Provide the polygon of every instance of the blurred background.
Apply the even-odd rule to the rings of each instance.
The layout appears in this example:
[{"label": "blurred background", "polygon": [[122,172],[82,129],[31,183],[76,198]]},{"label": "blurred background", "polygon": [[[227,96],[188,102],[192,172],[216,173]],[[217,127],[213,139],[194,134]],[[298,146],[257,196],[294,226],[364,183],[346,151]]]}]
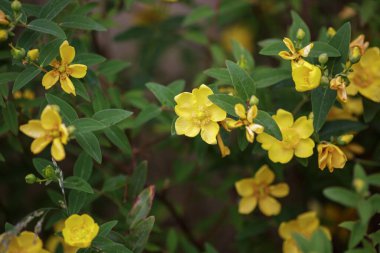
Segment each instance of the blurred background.
[{"label": "blurred background", "polygon": [[[310,165],[303,166],[295,160],[284,168],[269,161],[256,143],[240,153],[238,146],[231,141],[232,156],[222,159],[216,147],[206,145],[201,140],[171,135],[173,113],[160,107],[152,94],[146,89],[145,84],[151,81],[167,85],[173,82],[185,82],[187,91],[203,83],[210,84],[215,81],[202,72],[210,67],[223,67],[225,59],[232,59],[232,40],[236,40],[251,52],[257,65],[277,66],[281,63],[278,59],[259,55],[260,46],[269,38],[284,38],[291,23],[290,11],[295,9],[310,27],[312,39],[317,39],[321,29],[338,28],[346,21],[351,21],[353,38],[364,33],[371,46],[379,46],[380,2],[376,0],[350,1],[312,0],[231,0],[227,1],[217,0],[178,0],[144,1],[118,0],[87,1],[79,1],[85,6],[95,5],[93,17],[108,28],[107,32],[78,33],[73,36],[74,46],[77,40],[84,40],[94,52],[108,58],[124,62],[126,68],[102,78],[100,84],[112,101],[112,90],[121,91],[122,106],[126,109],[145,113],[140,125],[127,130],[132,150],[127,156],[103,141],[103,161],[102,165],[94,164],[95,174],[91,179],[94,185],[104,177],[112,179],[115,174],[129,175],[140,161],[148,160],[148,171],[147,184],[154,184],[157,191],[152,214],[156,216],[156,224],[145,252],[200,252],[207,242],[220,252],[281,252],[282,241],[278,234],[277,227],[282,221],[294,218],[297,214],[312,209],[319,212],[322,223],[331,229],[336,252],[341,252],[346,244],[348,233],[337,226],[341,221],[355,219],[356,212],[326,201],[321,192],[325,187],[333,185],[351,186],[352,166],[331,174],[326,171],[322,173],[317,167],[316,157],[311,158]],[[30,140],[24,136],[20,137],[0,135],[0,151],[8,160],[0,163],[0,227],[6,222],[15,223],[26,214],[42,206],[50,206],[49,195],[41,185],[28,185],[24,183],[24,176],[33,171],[32,155],[28,149]],[[252,175],[265,162],[276,172],[276,181],[286,181],[290,186],[290,195],[281,200],[283,208],[282,214],[270,219],[257,211],[247,216],[239,215],[237,211],[238,197],[234,188],[235,181]],[[367,152],[358,159],[380,161],[379,129],[380,123],[378,116],[371,127],[356,138],[358,145],[365,145]],[[99,219],[118,218],[117,206],[107,198],[100,198],[87,207]],[[272,112],[281,107],[292,108],[293,104],[282,104],[290,90],[280,85],[272,88]],[[70,174],[77,155],[75,144],[69,144],[68,156],[61,166],[65,173]],[[111,194],[123,197],[123,189],[116,188]],[[8,49],[6,45],[1,45],[2,60]],[[24,5],[40,3],[45,1],[23,1]],[[38,95],[44,92],[40,87],[33,91]],[[48,157],[48,151],[41,155]]]}]

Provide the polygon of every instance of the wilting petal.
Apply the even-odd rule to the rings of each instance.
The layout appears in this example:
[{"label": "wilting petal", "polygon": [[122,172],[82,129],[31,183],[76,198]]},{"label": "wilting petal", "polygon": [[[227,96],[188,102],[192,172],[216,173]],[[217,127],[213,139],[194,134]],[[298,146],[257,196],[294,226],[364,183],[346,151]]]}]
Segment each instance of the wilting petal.
[{"label": "wilting petal", "polygon": [[255,179],[251,178],[247,178],[240,180],[235,183],[235,187],[238,194],[243,197],[248,197],[252,195],[253,195],[254,191]]},{"label": "wilting petal", "polygon": [[28,136],[36,139],[42,137],[46,135],[45,129],[42,126],[40,120],[29,120],[28,123],[20,126],[20,131],[27,135]]},{"label": "wilting petal", "polygon": [[249,108],[247,115],[247,120],[251,123],[252,123],[254,118],[256,118],[258,111],[258,109],[256,105],[253,105],[253,106]]},{"label": "wilting petal", "polygon": [[278,109],[276,115],[273,115],[272,117],[276,122],[281,130],[282,129],[283,129],[291,127],[293,124],[294,118],[293,120],[293,115],[289,112],[282,109]]},{"label": "wilting petal", "polygon": [[56,84],[59,78],[59,73],[55,70],[51,70],[44,75],[42,81],[42,85],[46,88],[44,89],[49,89],[55,84]]},{"label": "wilting petal", "polygon": [[297,57],[296,56],[286,51],[280,51],[278,55],[282,58],[286,60],[293,60]]},{"label": "wilting petal", "polygon": [[308,139],[301,139],[295,148],[295,156],[299,157],[300,158],[305,158],[309,157],[313,154],[313,150],[315,145],[314,141],[310,138],[306,138]]},{"label": "wilting petal", "polygon": [[82,64],[73,64],[67,67],[70,71],[70,76],[72,76],[76,78],[82,78],[86,75],[87,71],[87,66]]},{"label": "wilting petal", "polygon": [[184,117],[178,117],[175,123],[175,129],[177,134],[180,135],[185,135],[189,137],[194,137],[199,134],[200,130],[200,129],[199,125],[194,124],[192,120]]},{"label": "wilting petal", "polygon": [[269,191],[272,196],[279,198],[287,196],[289,193],[289,188],[288,184],[284,183],[278,183],[280,184],[273,185],[269,187]]},{"label": "wilting petal", "polygon": [[75,48],[69,45],[68,41],[66,40],[61,44],[60,49],[60,53],[62,64],[70,64],[73,60],[75,57]]},{"label": "wilting petal", "polygon": [[291,54],[295,54],[296,52],[293,42],[288,38],[285,37],[283,40],[284,43],[291,53]]},{"label": "wilting petal", "polygon": [[267,196],[266,197],[260,198],[259,201],[259,207],[261,211],[264,215],[269,216],[277,215],[279,214],[281,210],[281,206],[279,202],[275,199],[271,197]]},{"label": "wilting petal", "polygon": [[44,129],[49,130],[58,130],[60,125],[61,125],[62,121],[61,117],[55,106],[49,105],[45,107],[41,115],[41,124]]},{"label": "wilting petal", "polygon": [[206,125],[201,128],[201,136],[204,141],[209,144],[217,144],[217,142],[216,137],[219,131],[219,127],[218,123],[210,121],[209,124]]},{"label": "wilting petal", "polygon": [[64,159],[65,157],[65,152],[64,147],[59,138],[55,138],[53,141],[52,147],[51,148],[51,152],[52,156],[56,161],[60,161]]},{"label": "wilting petal", "polygon": [[256,197],[243,197],[239,202],[239,213],[242,214],[248,214],[255,210],[257,204],[257,200]]},{"label": "wilting petal", "polygon": [[262,165],[258,171],[257,171],[255,175],[255,179],[260,183],[264,183],[267,185],[271,184],[274,181],[275,175],[271,169],[267,166],[269,165]]},{"label": "wilting petal", "polygon": [[311,43],[310,44],[303,48],[298,52],[302,57],[308,57],[309,54],[314,45],[315,44]]},{"label": "wilting petal", "polygon": [[31,150],[33,154],[37,154],[41,152],[51,141],[51,138],[44,136],[45,137],[41,137],[34,140],[31,145]]},{"label": "wilting petal", "polygon": [[69,77],[61,77],[60,80],[61,86],[64,91],[69,94],[74,94],[72,95],[76,96],[75,88],[72,82]]}]

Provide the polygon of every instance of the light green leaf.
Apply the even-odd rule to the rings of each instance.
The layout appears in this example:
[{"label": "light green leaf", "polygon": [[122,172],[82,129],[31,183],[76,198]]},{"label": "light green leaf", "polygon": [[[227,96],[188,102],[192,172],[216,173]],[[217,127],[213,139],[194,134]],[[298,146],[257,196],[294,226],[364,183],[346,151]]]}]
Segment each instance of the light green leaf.
[{"label": "light green leaf", "polygon": [[84,192],[93,194],[94,192],[91,186],[82,178],[76,176],[72,176],[67,178],[64,180],[64,188],[66,188]]},{"label": "light green leaf", "polygon": [[329,56],[327,57],[337,57],[341,56],[341,54],[336,48],[325,42],[317,41],[315,42],[313,42],[313,47],[311,50],[309,54],[309,57],[319,57],[320,54],[325,53]]},{"label": "light green leaf", "polygon": [[49,34],[58,38],[62,39],[66,39],[66,35],[64,31],[55,23],[46,19],[36,19],[32,21],[31,21],[27,26],[28,29],[36,31],[42,33]]},{"label": "light green leaf", "polygon": [[246,66],[247,71],[250,73],[251,73],[254,68],[254,60],[250,52],[246,49],[238,42],[234,40],[232,42],[233,55],[236,62],[243,62]]},{"label": "light green leaf", "polygon": [[148,165],[147,161],[143,161],[133,170],[133,174],[132,175],[128,180],[128,198],[133,199],[135,199],[138,194],[142,191],[144,186],[146,182],[147,174],[147,169]]},{"label": "light green leaf", "polygon": [[98,236],[106,236],[104,237],[108,236],[108,235],[111,231],[118,223],[118,221],[117,220],[114,220],[104,223],[100,226]]},{"label": "light green leaf", "polygon": [[269,87],[278,83],[282,81],[291,79],[291,69],[275,68],[263,67],[265,68],[257,68],[253,73],[253,78],[255,81],[258,89],[263,88]]},{"label": "light green leaf", "polygon": [[211,68],[206,70],[205,69],[204,74],[205,74],[223,83],[224,84],[232,84],[232,82],[229,74],[228,69],[224,68]]},{"label": "light green leaf", "polygon": [[146,218],[149,213],[151,209],[154,196],[155,192],[155,187],[153,186],[149,186],[139,194],[134,203],[133,206],[128,215],[128,223],[130,228],[132,228],[140,221]]},{"label": "light green leaf", "polygon": [[83,64],[89,66],[90,66],[102,63],[106,60],[106,58],[100,55],[93,53],[81,53],[77,55],[76,54],[75,63],[79,64]]},{"label": "light green leaf", "polygon": [[13,92],[20,90],[22,88],[36,77],[41,71],[40,69],[33,66],[30,66],[25,69],[20,73],[18,75],[16,79],[15,80],[14,85],[12,91]]},{"label": "light green leaf", "polygon": [[251,96],[256,94],[256,84],[253,79],[249,76],[249,74],[238,65],[231,61],[226,60],[226,63],[232,82],[233,85],[238,94],[244,101],[248,101],[251,97]]},{"label": "light green leaf", "polygon": [[73,121],[72,124],[75,128],[75,132],[78,133],[83,133],[92,132],[100,130],[107,128],[107,126],[101,122],[97,120],[90,118],[81,118]]},{"label": "light green leaf", "polygon": [[260,51],[259,54],[269,56],[278,56],[279,52],[282,51],[288,51],[288,49],[284,43],[282,42],[284,41],[278,41],[276,40],[266,44]]},{"label": "light green leaf", "polygon": [[167,87],[157,83],[151,82],[150,82],[146,84],[146,86],[155,96],[160,102],[161,104],[165,106],[173,107],[175,106],[174,99],[175,94]]},{"label": "light green leaf", "polygon": [[100,164],[102,161],[102,156],[100,146],[98,139],[94,134],[90,132],[86,133],[76,133],[74,132],[76,139],[78,143],[87,154],[89,155],[96,161]]},{"label": "light green leaf", "polygon": [[345,206],[350,207],[356,207],[359,201],[359,195],[354,192],[341,187],[329,187],[323,191],[323,193],[327,198]]},{"label": "light green leaf", "polygon": [[122,188],[126,185],[127,181],[125,176],[123,175],[119,175],[117,176],[116,176],[106,179],[102,188],[102,192],[112,192]]},{"label": "light green leaf", "polygon": [[110,126],[114,125],[126,119],[132,115],[133,114],[132,112],[121,109],[107,109],[96,112],[92,117],[105,125]]},{"label": "light green leaf", "polygon": [[88,181],[91,176],[93,168],[93,162],[91,158],[87,153],[83,152],[82,152],[77,159],[74,165],[73,174],[75,176],[82,178],[87,181]]}]

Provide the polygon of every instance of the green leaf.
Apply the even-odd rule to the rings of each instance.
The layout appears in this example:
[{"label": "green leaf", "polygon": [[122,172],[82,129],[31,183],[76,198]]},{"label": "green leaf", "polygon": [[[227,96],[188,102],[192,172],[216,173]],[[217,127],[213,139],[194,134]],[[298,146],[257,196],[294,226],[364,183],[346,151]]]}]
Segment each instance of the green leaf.
[{"label": "green leaf", "polygon": [[229,74],[228,69],[224,68],[211,68],[206,70],[205,69],[204,74],[205,74],[223,83],[224,84],[231,84],[232,82]]},{"label": "green leaf", "polygon": [[49,20],[50,20],[57,16],[72,0],[49,0],[41,9],[39,16],[39,17],[48,19]]},{"label": "green leaf", "polygon": [[106,109],[96,112],[93,116],[93,118],[104,124],[108,126],[111,126],[116,124],[126,119],[132,115],[132,112],[120,109]]},{"label": "green leaf", "polygon": [[305,36],[302,41],[304,46],[305,46],[310,42],[311,38],[310,31],[308,27],[304,21],[302,19],[295,11],[291,11],[292,20],[293,20],[292,24],[289,31],[289,35],[292,40],[295,41],[297,40],[297,33],[298,29],[302,29],[305,33]]},{"label": "green leaf", "polygon": [[105,192],[113,192],[125,186],[127,182],[126,180],[126,176],[122,175],[117,175],[119,176],[116,176],[106,179],[102,188],[102,191]]},{"label": "green leaf", "polygon": [[89,66],[90,66],[102,63],[106,60],[106,58],[100,55],[93,53],[81,53],[77,55],[76,54],[75,63],[82,64]]},{"label": "green leaf", "polygon": [[243,151],[248,147],[249,143],[246,137],[246,129],[239,129],[237,133],[237,138],[238,146],[241,151]]},{"label": "green leaf", "polygon": [[54,95],[50,94],[45,94],[46,98],[49,104],[59,106],[60,110],[60,114],[62,115],[63,119],[69,123],[71,123],[75,120],[78,119],[78,116],[76,112],[73,108],[72,106],[62,99]]},{"label": "green leaf", "polygon": [[264,126],[264,132],[274,137],[279,140],[282,140],[282,135],[280,130],[277,124],[271,116],[267,112],[260,110],[259,109],[257,116],[254,120],[254,122],[263,126]]},{"label": "green leaf", "polygon": [[302,235],[297,233],[293,233],[292,236],[292,237],[295,241],[297,245],[302,252],[312,252],[311,247],[312,247],[310,242],[303,236]]},{"label": "green leaf", "polygon": [[133,128],[137,128],[161,114],[162,110],[158,107],[154,105],[149,105],[145,107],[133,121],[127,126]]},{"label": "green leaf", "polygon": [[0,73],[0,84],[5,84],[12,81],[16,80],[17,76],[18,78],[19,73],[17,72],[8,72],[4,73]]},{"label": "green leaf", "polygon": [[349,249],[351,249],[353,248],[360,243],[360,242],[364,237],[366,233],[367,229],[367,226],[359,222],[355,222],[353,225],[349,241]]},{"label": "green leaf", "polygon": [[99,142],[97,137],[92,133],[76,133],[74,132],[76,139],[78,143],[84,151],[100,164],[102,161],[102,156]]},{"label": "green leaf", "polygon": [[379,188],[380,184],[380,173],[376,173],[376,174],[369,175],[367,178],[367,182],[372,185],[374,186],[378,186]]},{"label": "green leaf", "polygon": [[67,178],[64,180],[64,188],[66,188],[84,192],[93,194],[94,192],[91,186],[82,178],[76,176],[72,176]]},{"label": "green leaf", "polygon": [[95,238],[92,244],[93,247],[100,250],[103,253],[135,253],[137,252],[133,252],[123,245],[124,244],[117,243],[107,238],[102,236],[99,236]]},{"label": "green leaf", "polygon": [[183,91],[185,87],[185,81],[181,79],[174,81],[167,86],[174,94],[178,94],[182,92],[183,92]]},{"label": "green leaf", "polygon": [[341,56],[341,54],[336,48],[325,42],[317,41],[315,42],[313,42],[313,47],[310,52],[308,56],[311,57],[319,57],[320,54],[325,53],[329,56],[327,57],[337,57]]},{"label": "green leaf", "polygon": [[46,19],[36,19],[32,21],[27,25],[27,27],[28,29],[36,31],[42,33],[49,34],[58,38],[62,39],[66,39],[66,35],[64,31],[55,23]]},{"label": "green leaf", "polygon": [[368,223],[373,214],[374,216],[374,211],[372,207],[371,202],[367,200],[360,200],[358,204],[358,211],[360,219],[360,222],[365,225],[368,225]]},{"label": "green leaf", "polygon": [[27,50],[33,47],[34,44],[41,35],[41,33],[34,31],[25,29],[20,35],[17,41],[17,47],[23,48],[26,50]]},{"label": "green leaf", "polygon": [[41,47],[39,58],[39,62],[41,66],[46,66],[50,64],[52,60],[56,58],[59,54],[59,49],[62,43],[63,43],[63,39],[60,39],[58,38],[51,41],[45,45]]},{"label": "green leaf", "polygon": [[356,207],[359,201],[359,196],[354,192],[341,187],[329,187],[323,191],[323,193],[327,198],[345,206],[350,207]]},{"label": "green leaf", "polygon": [[130,63],[125,61],[119,60],[109,60],[100,64],[98,68],[98,72],[102,75],[105,76],[108,81],[113,82],[115,81],[117,74],[126,68],[130,66]]},{"label": "green leaf", "polygon": [[17,135],[19,126],[18,125],[18,114],[15,106],[13,102],[12,101],[8,101],[5,108],[2,109],[2,112],[5,123],[13,134]]},{"label": "green leaf", "polygon": [[147,175],[147,169],[148,165],[147,161],[143,161],[135,168],[131,177],[129,178],[128,182],[128,198],[133,199],[135,199],[138,194],[142,191],[146,181]]},{"label": "green leaf", "polygon": [[53,167],[53,163],[51,161],[41,158],[34,158],[32,161],[33,165],[38,173],[43,177],[44,177],[43,169],[50,165],[51,166]]},{"label": "green leaf", "polygon": [[83,133],[92,132],[100,130],[107,128],[107,126],[101,122],[97,120],[90,118],[81,118],[73,121],[72,124],[75,128],[75,132],[78,133]]},{"label": "green leaf", "polygon": [[70,214],[75,214],[79,213],[82,209],[87,203],[91,197],[91,194],[90,194],[86,192],[74,190],[71,190],[69,194],[68,201],[68,210]]},{"label": "green leaf", "polygon": [[172,90],[167,87],[157,83],[151,82],[150,82],[146,84],[146,86],[155,96],[163,106],[175,107],[174,98],[175,94],[172,91]]},{"label": "green leaf", "polygon": [[14,85],[12,91],[13,92],[20,90],[22,88],[36,77],[41,71],[40,69],[33,66],[30,66],[25,69],[19,74],[15,80]]},{"label": "green leaf", "polygon": [[367,123],[371,122],[374,119],[376,115],[380,110],[380,104],[368,99],[364,97],[362,97],[363,105],[364,108],[363,113],[364,122]]},{"label": "green leaf", "polygon": [[331,253],[333,252],[332,248],[332,244],[330,240],[327,236],[325,231],[320,228],[318,228],[313,234],[311,240],[312,251],[311,249],[310,252],[327,253]]},{"label": "green leaf", "polygon": [[251,96],[256,94],[256,85],[254,81],[245,70],[244,70],[239,66],[233,62],[227,60],[226,63],[232,82],[233,85],[238,94],[244,101],[248,101],[251,97]]},{"label": "green leaf", "polygon": [[218,253],[218,252],[211,244],[207,243],[205,245],[205,253]]},{"label": "green leaf", "polygon": [[100,226],[98,236],[104,236],[104,237],[108,236],[111,231],[118,223],[118,221],[117,220],[114,220],[104,223]]},{"label": "green leaf", "polygon": [[60,25],[63,27],[71,28],[76,29],[89,30],[102,31],[106,31],[107,29],[102,25],[98,23],[92,19],[86,16],[82,15],[68,15],[61,21]]},{"label": "green leaf", "polygon": [[367,125],[364,124],[358,121],[344,120],[333,120],[335,121],[330,121],[326,122],[320,132],[320,138],[324,140],[328,140],[333,136],[338,136],[349,133],[354,132],[359,132],[367,128]]},{"label": "green leaf", "polygon": [[143,252],[144,249],[148,240],[150,233],[152,230],[154,225],[155,219],[153,216],[151,216],[138,222],[130,231],[129,236],[131,238],[128,238],[131,245],[131,249],[132,249],[134,253],[139,253]]},{"label": "green leaf", "polygon": [[319,86],[319,87],[313,90],[312,89],[311,96],[312,110],[314,115],[313,123],[315,132],[318,132],[322,127],[326,120],[328,112],[329,112],[334,103],[336,99],[336,91],[329,89],[329,87],[323,87]]},{"label": "green leaf", "polygon": [[155,187],[153,186],[149,186],[139,194],[134,203],[132,208],[129,212],[128,217],[128,223],[130,228],[132,228],[140,221],[146,218],[149,213],[151,209],[154,196],[155,192]]},{"label": "green leaf", "polygon": [[284,43],[283,41],[274,41],[266,45],[259,51],[259,54],[269,56],[278,56],[279,52],[284,51],[288,51],[288,49]]},{"label": "green leaf", "polygon": [[258,89],[263,88],[269,87],[278,83],[285,80],[291,79],[291,69],[275,68],[263,67],[265,68],[257,68],[253,73],[253,78],[255,81]]},{"label": "green leaf", "polygon": [[341,27],[331,39],[329,42],[330,45],[334,47],[340,52],[341,56],[337,58],[335,58],[331,61],[328,62],[328,68],[330,72],[329,73],[333,75],[333,76],[341,72],[348,58],[349,50],[349,46],[351,38],[351,26],[349,22],[347,22]]},{"label": "green leaf", "polygon": [[132,149],[131,147],[127,136],[123,130],[116,126],[112,126],[104,130],[104,132],[107,138],[116,146],[126,154],[129,155],[132,153]]},{"label": "green leaf", "polygon": [[236,62],[244,62],[245,66],[246,64],[246,68],[250,73],[254,68],[254,60],[250,52],[246,49],[238,42],[234,40],[233,39],[232,44],[234,58]]},{"label": "green leaf", "polygon": [[93,169],[93,162],[90,156],[84,152],[82,152],[77,159],[74,165],[73,174],[73,175],[81,178],[87,181],[91,177]]},{"label": "green leaf", "polygon": [[177,233],[174,229],[170,229],[166,237],[166,249],[168,252],[169,253],[176,253],[177,251],[176,252],[178,245],[178,238]]},{"label": "green leaf", "polygon": [[236,115],[235,110],[234,108],[236,104],[245,104],[243,100],[238,97],[231,96],[226,94],[215,94],[208,96],[209,100],[218,106],[225,111],[230,115],[236,117],[238,117],[238,115]]},{"label": "green leaf", "polygon": [[214,15],[214,11],[213,10],[210,6],[206,5],[202,5],[192,9],[192,11],[188,14],[187,15],[183,22],[183,26],[188,26],[196,23],[202,20],[209,18]]},{"label": "green leaf", "polygon": [[71,81],[73,82],[77,95],[78,95],[83,98],[87,101],[89,102],[91,101],[89,95],[85,86],[81,81],[75,78],[72,78]]}]

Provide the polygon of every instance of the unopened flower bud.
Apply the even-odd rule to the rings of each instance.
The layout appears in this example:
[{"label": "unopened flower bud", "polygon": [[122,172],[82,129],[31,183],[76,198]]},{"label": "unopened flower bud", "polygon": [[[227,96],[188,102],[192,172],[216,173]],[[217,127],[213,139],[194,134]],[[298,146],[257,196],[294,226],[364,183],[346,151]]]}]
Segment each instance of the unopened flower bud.
[{"label": "unopened flower bud", "polygon": [[254,95],[252,96],[251,97],[249,103],[251,106],[256,105],[260,104],[259,103],[259,99]]},{"label": "unopened flower bud", "polygon": [[5,14],[1,9],[0,11],[0,25],[4,25],[5,26],[9,25],[9,22]]},{"label": "unopened flower bud", "polygon": [[365,186],[365,182],[361,179],[357,178],[353,180],[353,185],[357,193],[358,191],[358,193],[362,192]]},{"label": "unopened flower bud", "polygon": [[30,61],[36,61],[39,57],[39,50],[37,49],[32,49],[27,52],[27,56]]},{"label": "unopened flower bud", "polygon": [[42,175],[43,173],[44,178],[51,180],[55,179],[56,175],[55,173],[55,169],[50,165],[46,166],[42,171]]},{"label": "unopened flower bud", "polygon": [[0,42],[5,41],[8,39],[8,31],[3,29],[0,29]]},{"label": "unopened flower bud", "polygon": [[329,27],[327,31],[327,36],[330,38],[334,37],[336,33],[336,31],[333,27]]},{"label": "unopened flower bud", "polygon": [[319,55],[318,60],[321,65],[325,65],[327,63],[328,59],[328,55],[325,53],[323,53]]},{"label": "unopened flower bud", "polygon": [[351,51],[349,57],[349,61],[350,59],[351,64],[354,64],[360,61],[361,56],[361,52],[360,48],[356,46],[357,47],[354,47]]},{"label": "unopened flower bud", "polygon": [[33,174],[28,174],[25,178],[25,182],[28,184],[33,184],[37,181],[37,177]]},{"label": "unopened flower bud", "polygon": [[337,141],[339,145],[345,145],[351,142],[354,136],[353,134],[344,134],[346,135],[342,135],[338,137]]},{"label": "unopened flower bud", "polygon": [[246,58],[245,59],[244,55],[241,55],[240,60],[239,58],[238,64],[242,69],[247,70],[248,70],[248,66]]},{"label": "unopened flower bud", "polygon": [[75,131],[75,127],[72,125],[67,127],[69,135],[70,135]]},{"label": "unopened flower bud", "polygon": [[11,52],[11,54],[15,60],[20,60],[24,58],[26,54],[25,49],[23,48],[18,48],[12,47]]},{"label": "unopened flower bud", "polygon": [[14,0],[11,5],[12,10],[16,12],[19,12],[21,10],[22,6],[21,2],[17,0]]},{"label": "unopened flower bud", "polygon": [[297,31],[296,38],[299,40],[303,40],[303,39],[305,36],[305,31],[303,29],[299,28]]}]

